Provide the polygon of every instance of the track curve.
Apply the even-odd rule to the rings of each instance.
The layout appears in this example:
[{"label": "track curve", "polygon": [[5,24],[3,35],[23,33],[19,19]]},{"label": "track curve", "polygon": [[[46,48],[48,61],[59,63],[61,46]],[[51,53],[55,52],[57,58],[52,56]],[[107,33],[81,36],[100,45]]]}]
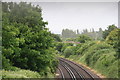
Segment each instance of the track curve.
[{"label": "track curve", "polygon": [[59,79],[58,78],[61,80],[101,80],[100,77],[93,73],[89,70],[80,65],[75,63],[75,62],[68,60],[64,58],[58,58],[59,60],[59,66],[58,64],[59,73],[57,74],[61,74],[55,78]]}]

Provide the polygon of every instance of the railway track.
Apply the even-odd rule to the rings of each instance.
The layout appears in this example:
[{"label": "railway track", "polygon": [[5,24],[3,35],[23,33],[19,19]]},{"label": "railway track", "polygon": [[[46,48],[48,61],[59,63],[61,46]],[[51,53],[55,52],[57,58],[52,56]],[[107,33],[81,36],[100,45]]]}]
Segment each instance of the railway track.
[{"label": "railway track", "polygon": [[62,58],[58,58],[59,60],[59,69],[58,67],[59,71],[58,72],[59,76],[55,77],[58,79],[63,80],[101,80],[100,77],[92,73],[88,70],[82,66],[75,63],[66,59]]}]

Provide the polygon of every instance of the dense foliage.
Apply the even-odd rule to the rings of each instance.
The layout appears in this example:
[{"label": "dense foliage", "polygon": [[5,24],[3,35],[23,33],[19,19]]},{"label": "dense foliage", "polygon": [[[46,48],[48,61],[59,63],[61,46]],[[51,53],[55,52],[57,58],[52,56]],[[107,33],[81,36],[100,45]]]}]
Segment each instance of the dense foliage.
[{"label": "dense foliage", "polygon": [[[67,58],[71,58],[75,60],[79,61],[95,69],[106,76],[112,78],[117,78],[118,76],[118,60],[120,57],[120,53],[119,55],[120,49],[120,31],[115,25],[111,25],[104,31],[100,28],[99,27],[99,31],[94,31],[94,28],[89,31],[86,29],[82,31],[82,33],[79,32],[79,30],[75,31],[67,29],[63,29],[62,32],[62,37],[65,41],[66,42],[62,42],[60,35],[50,33],[47,27],[45,26],[49,23],[43,21],[42,15],[42,11],[40,7],[41,6],[34,6],[30,4],[22,2],[18,3],[8,2],[10,3],[3,2],[2,7],[2,16],[3,20],[2,25],[2,29],[3,31],[0,30],[0,34],[1,32],[2,34],[2,39],[0,35],[0,41],[1,39],[3,43],[2,50],[2,61],[4,76],[2,77],[6,78],[10,77],[15,78],[38,78],[44,76],[48,77],[46,76],[49,74],[54,73],[57,65],[57,61],[54,53],[58,53],[64,55],[66,59]],[[10,74],[12,74],[17,74],[14,76]],[[92,41],[95,40],[97,41]],[[23,70],[26,69],[28,70]]]},{"label": "dense foliage", "polygon": [[80,35],[77,39],[78,42],[83,43],[88,42],[86,41],[91,41],[92,40],[89,36],[85,35]]},{"label": "dense foliage", "polygon": [[114,24],[109,26],[108,26],[106,30],[104,31],[103,32],[103,38],[106,39],[106,38],[112,30],[116,29],[117,28]]},{"label": "dense foliage", "polygon": [[64,50],[64,54],[66,58],[70,56],[71,55],[75,54],[75,47],[73,46],[69,46],[65,48],[67,49]]},{"label": "dense foliage", "polygon": [[101,73],[107,76],[108,77],[112,77],[110,78],[117,77],[118,77],[118,63],[117,63],[118,61],[116,56],[115,55],[117,54],[116,51],[112,48],[113,47],[103,42],[101,42],[96,44],[95,44],[91,46],[87,49],[85,50],[87,50],[84,54],[79,60],[82,62],[83,62],[87,65],[95,69],[96,69]]},{"label": "dense foliage", "polygon": [[116,57],[118,57],[119,60],[120,47],[120,37],[119,39],[120,35],[120,29],[117,28],[117,29],[112,30],[109,34],[106,39],[106,42],[112,46],[113,46],[113,47],[116,51],[117,52]]},{"label": "dense foliage", "polygon": [[28,70],[21,69],[16,67],[14,67],[14,71],[9,71],[3,70],[2,72],[2,76],[3,80],[5,78],[41,78],[40,74],[36,72]]},{"label": "dense foliage", "polygon": [[110,45],[104,42],[101,42],[98,41],[94,42],[88,42],[80,45],[74,46],[69,47],[69,45],[64,51],[64,56],[68,58],[70,58],[74,60],[79,62],[79,61],[84,64],[85,64],[90,67],[104,75],[109,78],[118,78],[118,60],[116,54],[117,54],[114,48]]},{"label": "dense foliage", "polygon": [[55,47],[57,51],[62,52],[62,47],[63,49],[64,44],[60,42],[57,42],[55,46]]},{"label": "dense foliage", "polygon": [[67,58],[71,58],[71,59],[82,63],[94,69],[98,72],[104,75],[109,78],[118,78],[118,77],[120,74],[118,72],[120,71],[120,67],[119,69],[118,66],[120,63],[118,63],[119,61],[118,62],[120,55],[119,56],[120,48],[120,29],[119,29],[114,25],[110,25],[105,31],[99,30],[100,35],[101,34],[103,33],[103,35],[102,35],[104,39],[104,41],[101,37],[99,40],[100,41],[93,39],[92,40],[89,36],[88,38],[87,30],[83,31],[86,32],[83,36],[82,33],[80,36],[73,40],[74,39],[70,39],[68,40],[74,41],[78,41],[81,43],[74,46],[75,43],[73,43],[70,45],[63,44],[62,49],[63,55]]},{"label": "dense foliage", "polygon": [[87,51],[86,48],[87,50],[90,46],[95,44],[95,42],[87,42],[87,44],[83,44],[77,45],[76,49],[77,47],[77,49],[75,54],[78,55],[85,55],[83,54]]},{"label": "dense foliage", "polygon": [[2,31],[3,40],[2,38],[3,45],[2,50],[3,48],[3,68],[6,69],[10,69],[9,66],[9,65],[18,67],[24,69],[29,69],[33,71],[37,71],[42,75],[47,75],[47,72],[50,71],[53,73],[55,70],[56,65],[57,62],[55,58],[54,57],[54,51],[56,51],[52,48],[53,46],[53,39],[50,32],[48,30],[45,26],[46,26],[47,22],[44,22],[42,17],[41,8],[38,6],[35,7],[30,4],[29,4],[22,2],[18,4],[16,3],[11,2],[9,3],[3,2],[2,6],[3,14],[2,13],[3,21],[2,27],[3,33]]},{"label": "dense foliage", "polygon": [[106,39],[106,42],[111,45],[113,45],[114,49],[115,48],[119,47],[117,45],[119,41],[118,38],[119,34],[118,33],[118,29],[114,29],[114,30],[110,32]]},{"label": "dense foliage", "polygon": [[54,39],[54,41],[58,42],[62,42],[62,41],[59,35],[55,34],[51,34],[51,35]]}]

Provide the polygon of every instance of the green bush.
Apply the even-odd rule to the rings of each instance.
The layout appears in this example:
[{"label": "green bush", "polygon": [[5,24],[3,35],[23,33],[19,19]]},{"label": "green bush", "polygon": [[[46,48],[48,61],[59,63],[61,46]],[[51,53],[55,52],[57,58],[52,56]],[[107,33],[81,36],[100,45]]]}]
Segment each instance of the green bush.
[{"label": "green bush", "polygon": [[118,44],[119,40],[118,37],[120,34],[118,34],[119,29],[114,29],[114,30],[110,32],[106,39],[106,42],[111,45],[115,48],[118,48]]},{"label": "green bush", "polygon": [[56,47],[56,51],[57,49],[60,53],[62,51],[63,45],[65,43],[57,42],[55,46]]},{"label": "green bush", "polygon": [[9,70],[11,66],[10,61],[11,60],[7,59],[2,55],[2,67],[4,67],[4,69]]},{"label": "green bush", "polygon": [[[91,58],[92,59],[91,57],[96,54],[96,52],[100,50],[105,49],[111,48],[111,49],[113,48],[109,45],[105,43],[97,43],[99,44],[95,44],[91,46],[87,49],[86,54],[85,52],[83,56],[87,65],[91,65],[91,60],[92,62]],[[99,55],[101,55],[100,53]],[[95,57],[96,57],[96,56],[95,55]]]},{"label": "green bush", "polygon": [[109,78],[118,78],[118,61],[115,59],[114,54],[116,52],[109,52],[109,54],[105,54],[103,55],[99,58],[94,66],[94,68],[98,70],[100,72],[107,76]]},{"label": "green bush", "polygon": [[64,50],[69,46],[73,46],[73,44],[71,43],[63,43],[63,48],[62,46],[61,52],[65,53],[64,52]]},{"label": "green bush", "polygon": [[64,50],[64,54],[66,58],[70,56],[71,55],[75,54],[74,47],[75,46],[69,46]]},{"label": "green bush", "polygon": [[2,78],[41,78],[41,75],[40,77],[39,73],[33,71],[20,69],[16,71],[10,71],[2,70]]},{"label": "green bush", "polygon": [[91,64],[89,65],[94,66],[94,63],[95,65],[97,61],[103,54],[110,53],[113,49],[112,50],[108,49],[102,49],[98,51],[96,51],[95,55],[94,53],[90,59],[91,63],[90,61]]},{"label": "green bush", "polygon": [[106,28],[104,32],[103,30],[103,38],[106,39],[106,38],[110,33],[111,31],[117,28],[117,25],[116,27],[113,23],[111,26],[110,24],[107,28],[107,30]]},{"label": "green bush", "polygon": [[76,49],[76,54],[81,55],[85,54],[83,53],[86,52],[88,48],[94,44],[96,43],[94,42],[86,42],[85,44],[81,44],[81,46],[77,46],[75,47],[79,47],[77,51]]},{"label": "green bush", "polygon": [[95,42],[89,42],[79,45],[79,49],[78,46],[76,46],[77,48],[75,49],[78,49],[76,53],[76,54],[78,53],[79,55],[70,54],[70,52],[73,52],[69,50],[73,50],[69,48],[71,47],[69,47],[66,49],[67,57],[69,56],[69,58],[74,59],[74,60],[82,62],[84,64],[85,64],[101,73],[102,74],[109,78],[118,78],[118,60],[115,55],[116,55],[116,50],[110,45],[104,42],[97,41]]},{"label": "green bush", "polygon": [[83,43],[88,42],[86,41],[91,41],[92,40],[89,36],[85,35],[80,35],[77,39],[78,42]]}]

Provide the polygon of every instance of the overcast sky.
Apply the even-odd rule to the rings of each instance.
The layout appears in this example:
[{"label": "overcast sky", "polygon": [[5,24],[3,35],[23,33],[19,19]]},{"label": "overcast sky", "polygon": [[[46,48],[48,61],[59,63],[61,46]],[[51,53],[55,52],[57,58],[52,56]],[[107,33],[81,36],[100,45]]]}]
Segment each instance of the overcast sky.
[{"label": "overcast sky", "polygon": [[52,33],[60,34],[63,28],[64,29],[68,28],[74,30],[80,29],[79,30],[81,31],[87,28],[87,29],[94,28],[96,30],[97,30],[101,27],[103,30],[107,28],[109,26],[107,25],[116,24],[114,25],[118,26],[118,3],[116,3],[120,0],[8,0],[2,0],[6,2],[12,1],[17,2],[21,1],[28,2],[36,2],[33,4],[39,4],[41,6],[42,10],[43,17],[44,21],[48,21],[48,25],[47,26]]},{"label": "overcast sky", "polygon": [[104,30],[105,29],[109,26],[107,25],[116,24],[114,25],[118,26],[118,3],[116,2],[36,2],[32,4],[38,4],[40,5],[42,9],[43,17],[44,21],[48,21],[48,26],[47,26],[52,33],[60,34],[62,30],[62,29],[66,29],[66,28],[74,30],[80,29],[78,30],[82,31],[82,30],[87,28],[88,29],[93,28],[97,31],[100,27]]}]

